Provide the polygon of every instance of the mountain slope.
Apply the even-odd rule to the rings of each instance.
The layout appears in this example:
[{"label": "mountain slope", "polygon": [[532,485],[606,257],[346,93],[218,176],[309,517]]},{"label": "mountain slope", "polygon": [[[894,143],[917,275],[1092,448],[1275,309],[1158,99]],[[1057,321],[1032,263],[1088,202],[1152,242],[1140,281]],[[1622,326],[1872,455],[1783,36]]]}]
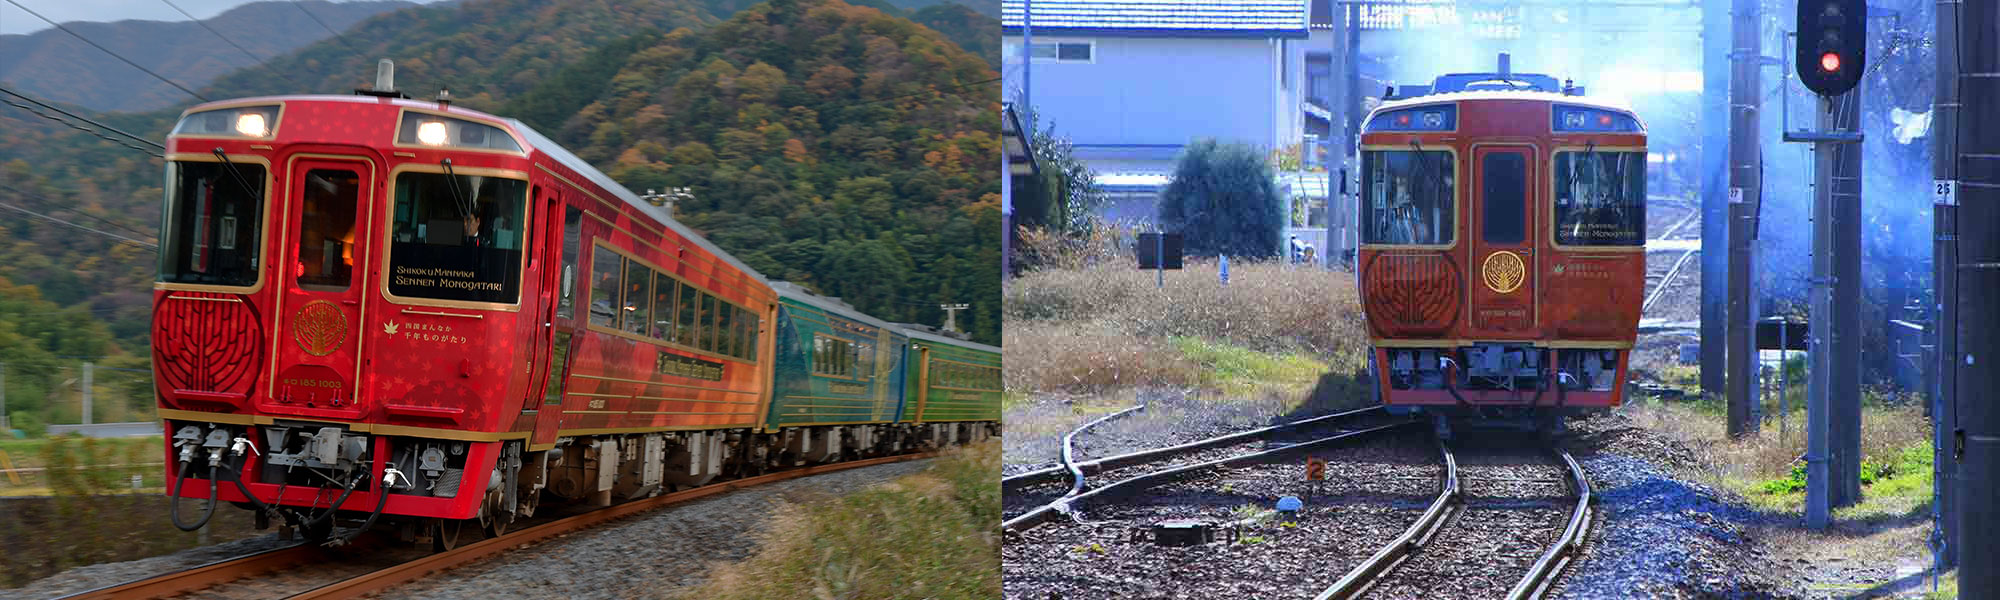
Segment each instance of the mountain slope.
[{"label": "mountain slope", "polygon": [[958,4],[942,3],[920,9],[911,14],[910,19],[943,34],[969,52],[987,61],[990,66],[997,70],[1000,65],[1000,20]]},{"label": "mountain slope", "polygon": [[[76,22],[64,24],[70,30],[190,89],[198,89],[218,77],[257,63],[229,43],[233,42],[263,60],[333,36],[299,9],[303,7],[337,31],[372,16],[411,6],[410,2],[395,0],[330,3],[323,0],[311,0],[294,5],[287,2],[262,2],[243,5],[203,21],[229,39],[225,42],[196,23],[130,20],[111,22]],[[144,111],[182,104],[195,99],[52,27],[29,35],[0,35],[0,81],[14,89],[50,101],[74,104],[101,111]],[[251,69],[263,77],[277,79],[286,76],[260,69]]]},{"label": "mountain slope", "polygon": [[[941,323],[940,302],[971,302],[973,309],[959,321],[982,342],[999,343],[998,174],[989,162],[999,149],[996,72],[934,30],[882,12],[833,0],[776,0],[746,10],[702,33],[676,31],[648,47],[631,48],[594,101],[568,113],[560,123],[541,123],[561,142],[630,188],[693,187],[695,199],[676,206],[682,220],[769,277],[801,282],[889,320]],[[610,74],[610,59],[578,62],[576,66]]]}]

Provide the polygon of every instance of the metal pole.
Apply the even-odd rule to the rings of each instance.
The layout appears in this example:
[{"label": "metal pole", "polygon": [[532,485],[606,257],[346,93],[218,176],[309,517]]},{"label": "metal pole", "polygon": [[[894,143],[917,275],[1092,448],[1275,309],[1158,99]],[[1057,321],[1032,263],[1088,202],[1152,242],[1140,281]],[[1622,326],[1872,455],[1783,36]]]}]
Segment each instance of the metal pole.
[{"label": "metal pole", "polygon": [[1779,394],[1781,433],[1780,445],[1785,446],[1788,432],[1788,415],[1789,411],[1788,394],[1789,387],[1788,380],[1789,340],[1788,339],[1790,318],[1788,314],[1780,324],[1780,350],[1779,381],[1780,385]]},{"label": "metal pole", "polygon": [[[1727,366],[1727,434],[1733,437],[1756,433],[1761,427],[1754,419],[1757,400],[1755,378],[1760,363],[1753,333],[1756,320],[1753,270],[1755,262],[1756,216],[1761,193],[1761,154],[1759,127],[1761,34],[1759,0],[1733,0],[1730,96],[1728,223],[1726,360]],[[1710,291],[1704,286],[1702,306],[1706,307]],[[1714,248],[1704,236],[1704,249]]]},{"label": "metal pole", "polygon": [[1160,234],[1156,236],[1156,289],[1163,289],[1164,259],[1164,230],[1156,227]]},{"label": "metal pole", "polygon": [[1023,62],[1022,77],[1022,109],[1027,111],[1029,117],[1023,125],[1027,130],[1027,139],[1032,141],[1035,124],[1036,113],[1032,99],[1032,78],[1033,50],[1032,17],[1032,0],[1023,0],[1023,35],[1022,58]]},{"label": "metal pole", "polygon": [[[2000,122],[1990,116],[2000,96],[2000,57],[1993,52],[2000,35],[1992,25],[2000,18],[2000,8],[1989,0],[1950,4],[1959,13],[1952,18],[1955,58],[1962,60],[1956,73],[1957,107],[1978,107],[1989,118],[1957,118],[1949,131],[1957,147],[1951,155],[1958,187],[1956,215],[1956,336],[1957,368],[1951,448],[1957,459],[1956,494],[1959,538],[1957,567],[1961,597],[1970,600],[2000,598],[2000,537],[1992,534],[2000,529],[2000,466],[2000,409],[1993,400],[2000,382],[1994,371],[2000,364],[2000,337],[1993,334],[2000,325],[2000,258],[2000,239],[1995,228],[2000,220]],[[1940,2],[1940,23],[1947,8]]]},{"label": "metal pole", "polygon": [[1728,93],[1731,73],[1727,59],[1731,44],[1723,32],[1730,31],[1730,0],[1702,0],[1703,78],[1701,155],[1703,179],[1701,191],[1700,362],[1701,392],[1705,395],[1725,394],[1725,359],[1728,346],[1726,331],[1727,315],[1729,210],[1727,200],[1729,126]]},{"label": "metal pole", "polygon": [[0,435],[4,435],[11,427],[5,407],[5,396],[6,398],[4,374],[5,363],[0,363]]},{"label": "metal pole", "polygon": [[[1828,332],[1829,350],[1829,392],[1832,452],[1829,466],[1831,506],[1842,507],[1857,503],[1860,498],[1860,387],[1862,330],[1860,326],[1860,304],[1862,291],[1860,230],[1861,220],[1863,148],[1860,141],[1830,144],[1829,192],[1832,242],[1832,298]],[[1864,83],[1834,99],[1828,130],[1846,133],[1860,133],[1861,96],[1868,84]]]},{"label": "metal pole", "polygon": [[[1345,49],[1345,71],[1348,87],[1344,100],[1346,104],[1345,123],[1344,129],[1349,132],[1358,131],[1363,95],[1360,89],[1359,64],[1359,55],[1360,27],[1359,23],[1360,7],[1353,5],[1343,5],[1341,12],[1345,14],[1347,42]],[[1342,141],[1343,156],[1356,156],[1358,135],[1346,135]]]},{"label": "metal pole", "polygon": [[93,398],[92,393],[93,383],[92,379],[93,371],[93,364],[89,362],[84,362],[82,368],[82,424],[87,425],[92,424],[92,410]]},{"label": "metal pole", "polygon": [[[1957,495],[1959,491],[1957,458],[1951,433],[1957,425],[1955,404],[1958,372],[1957,331],[1957,206],[1955,196],[1934,198],[1934,279],[1935,305],[1933,362],[1932,421],[1934,440],[1934,557],[1937,573],[1956,565],[1961,541]],[[1949,182],[1957,179],[1957,147],[1960,107],[1957,21],[1959,2],[1938,2],[1936,14],[1935,54],[1937,70],[1932,129],[1934,179]]]},{"label": "metal pole", "polygon": [[[1830,420],[1827,403],[1830,369],[1828,363],[1829,318],[1832,313],[1832,289],[1829,281],[1832,274],[1830,188],[1828,183],[1831,143],[1815,143],[1812,219],[1812,268],[1809,323],[1809,367],[1806,435],[1808,439],[1805,459],[1807,463],[1806,520],[1809,527],[1822,530],[1828,526],[1830,514],[1828,476],[1828,435]],[[1822,126],[1833,103],[1822,97],[1819,101]]]}]

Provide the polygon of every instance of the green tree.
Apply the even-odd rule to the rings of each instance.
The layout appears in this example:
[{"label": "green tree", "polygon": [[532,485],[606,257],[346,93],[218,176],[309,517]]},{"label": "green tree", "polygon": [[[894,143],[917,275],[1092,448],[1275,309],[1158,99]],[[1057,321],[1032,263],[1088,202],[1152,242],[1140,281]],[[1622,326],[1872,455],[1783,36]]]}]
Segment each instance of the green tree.
[{"label": "green tree", "polygon": [[1164,230],[1183,232],[1186,251],[1192,254],[1267,258],[1277,256],[1284,217],[1275,180],[1265,153],[1244,144],[1223,144],[1204,138],[1188,146],[1178,160],[1173,178],[1161,196],[1158,212]]}]

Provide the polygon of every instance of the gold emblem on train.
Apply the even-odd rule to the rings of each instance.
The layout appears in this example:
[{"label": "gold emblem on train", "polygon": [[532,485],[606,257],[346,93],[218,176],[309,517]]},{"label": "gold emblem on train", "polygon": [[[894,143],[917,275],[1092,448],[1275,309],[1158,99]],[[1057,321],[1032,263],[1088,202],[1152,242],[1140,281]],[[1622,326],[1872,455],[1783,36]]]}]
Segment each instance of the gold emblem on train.
[{"label": "gold emblem on train", "polygon": [[1487,257],[1482,264],[1482,278],[1485,285],[1495,292],[1503,294],[1510,293],[1519,288],[1525,279],[1526,271],[1525,265],[1519,255],[1509,251],[1497,251]]},{"label": "gold emblem on train", "polygon": [[344,313],[330,301],[318,300],[307,304],[295,314],[292,325],[295,339],[303,350],[315,356],[325,356],[340,348],[348,334],[348,325]]}]

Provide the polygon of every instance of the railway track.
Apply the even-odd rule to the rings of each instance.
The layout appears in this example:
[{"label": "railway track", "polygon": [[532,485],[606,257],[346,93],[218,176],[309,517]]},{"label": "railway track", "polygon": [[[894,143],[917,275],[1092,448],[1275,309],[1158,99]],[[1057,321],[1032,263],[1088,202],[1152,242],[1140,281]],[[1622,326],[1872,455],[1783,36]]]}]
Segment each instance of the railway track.
[{"label": "railway track", "polygon": [[[1065,436],[1064,464],[1002,478],[1004,530],[1015,531],[1033,526],[1062,513],[1068,504],[1086,493],[1088,478],[1095,476],[1121,482],[1143,474],[1257,452],[1262,444],[1287,438],[1291,441],[1312,441],[1325,432],[1352,428],[1372,420],[1391,419],[1379,406],[1303,419],[1283,424],[1218,436],[1171,446],[1139,451],[1083,462],[1073,462],[1069,452],[1070,436]],[[1072,431],[1072,435],[1097,422],[1092,422]]]},{"label": "railway track", "polygon": [[[222,595],[251,598],[283,597],[298,600],[322,600],[359,597],[447,570],[475,563],[514,549],[645,512],[758,485],[824,473],[934,457],[935,451],[797,468],[739,480],[723,482],[556,519],[433,555],[414,551],[376,552],[385,544],[366,535],[344,550],[305,544],[286,547],[204,565],[190,569],[63,596],[60,600],[130,599],[165,597],[230,586]],[[287,568],[311,563],[323,575],[305,576]],[[272,577],[287,579],[275,582],[256,581]]]},{"label": "railway track", "polygon": [[[1529,465],[1517,446],[1471,455],[1463,466],[1448,445],[1443,448],[1446,471],[1441,492],[1426,512],[1401,535],[1317,596],[1317,600],[1377,597],[1490,597],[1503,588],[1510,599],[1545,597],[1562,571],[1579,555],[1591,522],[1591,489],[1583,470],[1567,452],[1552,444],[1533,452],[1555,460]],[[1535,546],[1522,532],[1542,533],[1543,539],[1554,538],[1545,546]]]}]

